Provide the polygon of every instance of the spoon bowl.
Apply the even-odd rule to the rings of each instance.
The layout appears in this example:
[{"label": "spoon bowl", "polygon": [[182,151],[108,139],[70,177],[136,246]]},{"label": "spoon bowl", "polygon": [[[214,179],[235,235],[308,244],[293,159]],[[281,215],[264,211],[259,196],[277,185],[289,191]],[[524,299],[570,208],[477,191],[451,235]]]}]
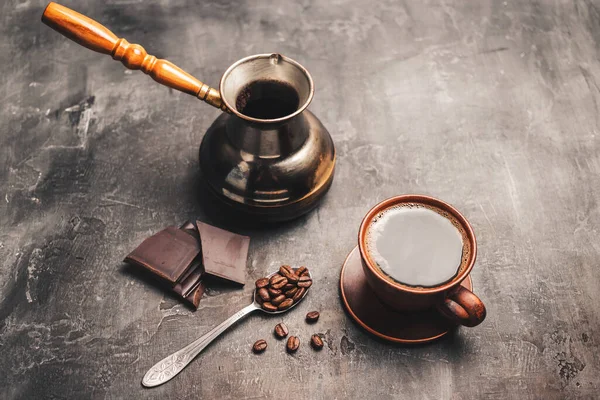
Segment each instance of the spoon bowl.
[{"label": "spoon bowl", "polygon": [[[309,289],[307,289],[300,299],[294,303],[288,308],[284,310],[270,311],[263,309],[260,303],[258,294],[258,290],[259,289],[255,288],[253,294],[253,303],[257,308],[265,313],[272,315],[282,314],[289,311],[302,302],[303,299],[305,298],[309,291]],[[274,275],[278,273],[278,271],[276,271],[265,277],[269,279]],[[312,280],[312,276],[309,270],[308,275]]]}]

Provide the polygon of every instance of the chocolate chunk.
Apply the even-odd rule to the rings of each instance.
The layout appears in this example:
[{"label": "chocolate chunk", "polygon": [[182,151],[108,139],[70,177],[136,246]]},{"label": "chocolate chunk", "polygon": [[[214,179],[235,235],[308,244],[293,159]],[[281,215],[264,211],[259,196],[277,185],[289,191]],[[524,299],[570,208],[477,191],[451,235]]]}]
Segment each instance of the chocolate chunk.
[{"label": "chocolate chunk", "polygon": [[205,285],[203,281],[199,281],[197,285],[190,293],[185,299],[187,301],[193,305],[195,309],[197,309],[199,305],[199,303],[202,297],[205,290]]},{"label": "chocolate chunk", "polygon": [[246,277],[246,267],[249,242],[249,237],[240,235],[197,221],[196,224],[200,235],[204,270],[207,275],[244,285]]},{"label": "chocolate chunk", "polygon": [[175,227],[167,227],[167,228],[150,237],[145,240],[125,258],[125,262],[144,267],[152,273],[165,279],[173,285],[182,277],[191,265],[193,261],[200,252],[200,246],[198,242],[194,237]]},{"label": "chocolate chunk", "polygon": [[194,290],[201,280],[202,275],[203,271],[201,264],[196,259],[186,273],[174,287],[173,285],[173,291],[185,298]]}]

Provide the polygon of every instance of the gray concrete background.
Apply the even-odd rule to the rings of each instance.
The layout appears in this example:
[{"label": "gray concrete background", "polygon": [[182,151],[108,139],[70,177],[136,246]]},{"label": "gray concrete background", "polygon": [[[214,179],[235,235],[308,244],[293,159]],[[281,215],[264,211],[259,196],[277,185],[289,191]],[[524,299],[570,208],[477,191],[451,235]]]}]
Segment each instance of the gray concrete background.
[{"label": "gray concrete background", "polygon": [[[230,63],[250,54],[278,51],[299,61],[313,74],[317,90],[311,109],[330,130],[338,151],[338,167],[332,189],[318,210],[292,223],[258,229],[226,226],[251,236],[248,283],[284,263],[310,265],[317,282],[307,301],[284,318],[251,317],[227,333],[171,383],[148,391],[139,386],[144,372],[158,360],[202,334],[248,302],[252,284],[241,290],[211,287],[195,313],[124,267],[120,260],[144,238],[162,228],[194,217],[217,225],[222,216],[204,211],[196,151],[204,133],[219,112],[189,96],[156,85],[150,78],[70,42],[40,23],[44,0],[7,0],[0,2],[0,308],[0,398],[38,398],[308,398],[541,399],[596,398],[600,385],[600,276],[599,261],[600,136],[600,3],[589,1],[277,1],[112,0],[100,2],[64,0],[64,4],[102,22],[118,34],[171,61],[213,86]],[[473,274],[475,289],[489,307],[485,324],[424,347],[401,347],[379,342],[354,325],[342,310],[338,297],[338,276],[343,260],[355,244],[359,221],[372,205],[392,195],[417,192],[432,195],[452,203],[469,218],[479,239],[479,258]],[[282,319],[303,341],[299,353],[289,357],[271,335],[272,327]],[[318,354],[305,345],[314,330],[325,333],[327,347]],[[270,349],[260,357],[250,354],[252,342],[267,337]],[[323,313],[317,326],[304,325],[304,313],[317,308]]]}]

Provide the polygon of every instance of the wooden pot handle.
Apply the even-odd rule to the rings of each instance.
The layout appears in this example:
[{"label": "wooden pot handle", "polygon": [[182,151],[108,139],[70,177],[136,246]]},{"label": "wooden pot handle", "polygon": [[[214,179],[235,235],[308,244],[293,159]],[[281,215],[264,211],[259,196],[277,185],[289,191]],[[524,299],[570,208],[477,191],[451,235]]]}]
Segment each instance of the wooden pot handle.
[{"label": "wooden pot handle", "polygon": [[437,308],[441,313],[448,318],[458,323],[468,327],[472,327],[478,325],[483,322],[486,316],[486,309],[482,301],[477,296],[467,289],[460,285],[457,289],[450,293],[443,303]]},{"label": "wooden pot handle", "polygon": [[119,38],[107,28],[95,21],[75,11],[51,1],[46,8],[42,16],[42,22],[68,38],[94,51],[105,54],[110,54],[113,59],[121,61],[128,68],[134,70],[140,69],[145,73],[151,76],[157,82],[169,87],[195,96],[213,106],[227,112],[229,111],[222,101],[219,91],[203,83],[167,60],[157,58],[148,54],[144,48],[138,44],[131,44],[123,38]]}]

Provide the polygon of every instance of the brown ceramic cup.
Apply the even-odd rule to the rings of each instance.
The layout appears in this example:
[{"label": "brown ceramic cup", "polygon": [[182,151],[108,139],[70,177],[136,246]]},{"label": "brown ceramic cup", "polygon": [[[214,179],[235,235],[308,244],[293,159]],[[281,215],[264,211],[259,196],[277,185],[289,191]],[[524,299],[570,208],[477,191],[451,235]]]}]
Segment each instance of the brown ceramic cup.
[{"label": "brown ceramic cup", "polygon": [[[475,236],[469,222],[452,206],[440,200],[431,197],[420,195],[402,195],[385,200],[371,209],[364,218],[360,226],[358,241],[363,269],[368,283],[380,299],[389,306],[400,311],[417,311],[435,307],[446,317],[462,325],[472,327],[478,325],[485,319],[486,311],[484,304],[475,294],[463,287],[460,283],[470,274],[475,262],[477,249]],[[375,263],[367,251],[366,240],[367,230],[374,218],[385,210],[398,204],[417,204],[426,206],[448,214],[461,225],[465,233],[463,239],[464,253],[466,258],[463,262],[457,275],[449,281],[434,287],[415,287],[402,284],[385,275]]]}]

